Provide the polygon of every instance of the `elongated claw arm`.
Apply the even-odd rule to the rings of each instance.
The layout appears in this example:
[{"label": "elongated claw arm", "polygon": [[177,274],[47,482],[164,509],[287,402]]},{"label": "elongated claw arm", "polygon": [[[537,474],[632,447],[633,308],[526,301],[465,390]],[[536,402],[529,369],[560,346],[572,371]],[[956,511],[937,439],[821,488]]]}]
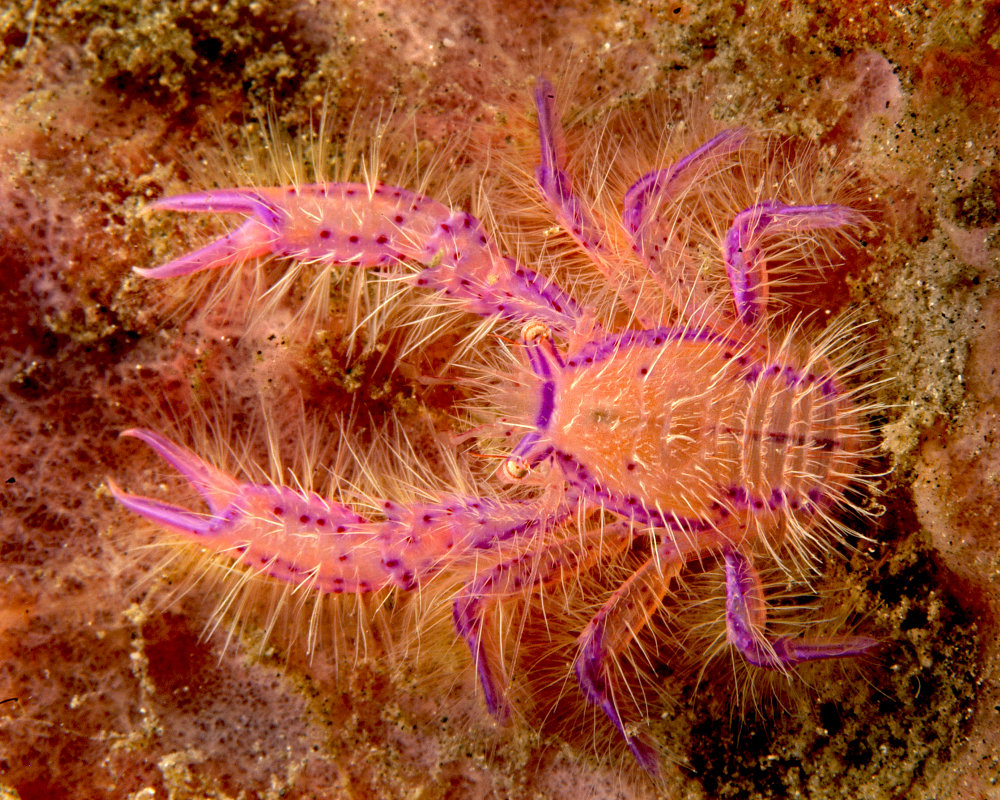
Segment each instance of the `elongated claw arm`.
[{"label": "elongated claw arm", "polygon": [[578,304],[556,284],[502,255],[479,221],[469,213],[454,211],[431,199],[398,187],[352,183],[332,183],[282,187],[213,190],[159,200],[153,207],[184,212],[242,213],[249,216],[239,227],[214,242],[159,267],[137,270],[148,278],[169,278],[242,263],[250,259],[272,256],[300,261],[354,266],[364,268],[410,263],[427,265],[411,277],[412,283],[442,292],[478,315],[488,316],[496,314],[516,321],[540,320],[556,330],[567,331],[583,316]]},{"label": "elongated claw arm", "polygon": [[365,593],[389,586],[410,590],[461,558],[511,539],[534,536],[545,530],[548,520],[540,519],[535,504],[469,499],[445,495],[406,507],[388,501],[382,504],[383,519],[369,519],[348,507],[312,493],[285,487],[237,481],[183,448],[152,431],[137,429],[125,433],[146,443],[185,477],[210,507],[206,514],[151,498],[128,494],[109,481],[112,494],[124,507],[208,549],[259,572],[295,585],[328,593]]},{"label": "elongated claw arm", "polygon": [[758,574],[749,560],[732,548],[727,548],[724,553],[726,584],[726,605],[727,633],[729,640],[750,664],[762,668],[782,670],[806,661],[857,656],[876,646],[879,641],[866,637],[848,637],[823,641],[802,641],[797,639],[781,638],[770,640],[764,635],[765,609],[763,594]]}]

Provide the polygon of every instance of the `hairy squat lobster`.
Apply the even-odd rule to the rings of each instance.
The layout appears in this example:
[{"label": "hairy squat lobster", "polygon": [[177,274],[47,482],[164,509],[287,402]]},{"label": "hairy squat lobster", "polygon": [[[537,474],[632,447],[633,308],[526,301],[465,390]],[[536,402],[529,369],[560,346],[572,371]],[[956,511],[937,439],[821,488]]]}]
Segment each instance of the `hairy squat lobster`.
[{"label": "hairy squat lobster", "polygon": [[405,189],[380,184],[326,183],[270,188],[224,189],[165,198],[154,207],[178,211],[243,213],[247,220],[222,238],[157,268],[136,270],[147,278],[169,278],[267,256],[361,267],[421,264],[411,283],[443,293],[469,311],[523,325],[521,340],[531,374],[533,405],[522,436],[501,466],[502,478],[517,483],[541,472],[563,485],[558,501],[447,495],[405,506],[385,499],[381,515],[364,516],[345,505],[299,489],[239,481],[151,430],[128,430],[181,472],[209,506],[206,514],[110,487],[121,505],[247,568],[322,593],[365,593],[391,586],[407,592],[469,554],[494,554],[453,600],[453,624],[471,652],[489,711],[499,719],[508,715],[504,674],[486,628],[497,604],[582,572],[643,537],[654,543],[644,563],[615,589],[579,635],[574,671],[584,697],[607,715],[643,768],[655,774],[659,761],[650,742],[625,721],[612,664],[648,622],[686,562],[712,553],[724,564],[727,639],[751,665],[782,671],[800,662],[861,654],[876,643],[863,637],[818,640],[768,637],[764,591],[754,563],[755,554],[810,556],[815,544],[838,535],[837,509],[851,506],[844,493],[857,476],[870,439],[861,404],[844,382],[846,324],[835,325],[810,346],[788,331],[779,340],[768,337],[768,241],[789,249],[821,231],[852,231],[865,221],[860,213],[838,204],[790,204],[761,198],[732,216],[720,245],[732,303],[713,298],[697,259],[669,216],[694,186],[739,157],[749,138],[743,129],[728,129],[677,162],[643,175],[625,194],[620,228],[612,228],[574,192],[566,167],[552,86],[541,78],[535,90],[541,152],[535,178],[550,212],[611,285],[630,318],[619,332],[605,331],[584,306],[552,280],[505,256],[477,218]]}]

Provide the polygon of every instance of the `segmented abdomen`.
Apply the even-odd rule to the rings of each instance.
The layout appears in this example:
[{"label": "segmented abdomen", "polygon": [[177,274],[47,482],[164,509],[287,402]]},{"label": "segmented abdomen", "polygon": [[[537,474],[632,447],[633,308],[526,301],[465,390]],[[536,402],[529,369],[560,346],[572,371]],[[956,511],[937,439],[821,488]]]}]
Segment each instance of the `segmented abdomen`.
[{"label": "segmented abdomen", "polygon": [[820,361],[799,366],[784,353],[779,353],[771,362],[751,365],[742,379],[749,390],[741,427],[734,432],[739,438],[740,462],[739,480],[731,488],[729,500],[733,510],[767,516],[785,509],[794,513],[811,513],[839,499],[855,471],[865,435],[853,405],[831,372],[831,366]]},{"label": "segmented abdomen", "polygon": [[855,468],[863,436],[855,411],[823,358],[743,345],[715,334],[666,329],[625,335],[589,346],[570,356],[557,376],[554,409],[547,436],[570,481],[605,506],[643,521],[674,519],[714,523],[729,516],[775,529],[789,515],[808,514],[839,499]]}]

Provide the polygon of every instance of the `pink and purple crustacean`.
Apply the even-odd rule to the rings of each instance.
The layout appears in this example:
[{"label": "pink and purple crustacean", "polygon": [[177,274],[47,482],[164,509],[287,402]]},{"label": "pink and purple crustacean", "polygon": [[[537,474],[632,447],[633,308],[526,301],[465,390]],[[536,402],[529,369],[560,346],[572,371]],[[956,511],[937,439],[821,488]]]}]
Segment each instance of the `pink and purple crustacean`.
[{"label": "pink and purple crustacean", "polygon": [[208,505],[208,514],[110,487],[123,506],[256,573],[326,594],[413,590],[470,554],[491,554],[453,598],[453,624],[471,652],[488,709],[499,720],[509,714],[504,672],[484,630],[499,603],[529,595],[647,541],[645,561],[607,597],[578,637],[573,672],[586,701],[603,710],[642,767],[655,774],[660,758],[639,727],[629,721],[628,702],[614,680],[615,662],[647,625],[687,561],[718,557],[724,570],[726,639],[747,662],[759,668],[782,671],[802,662],[859,655],[877,643],[867,637],[815,638],[768,636],[765,591],[754,560],[766,556],[783,564],[806,562],[844,530],[837,514],[852,506],[844,493],[859,479],[872,440],[859,392],[844,383],[850,323],[835,324],[815,342],[806,342],[801,327],[772,336],[776,317],[769,312],[768,242],[799,242],[828,231],[850,232],[865,222],[859,211],[834,203],[795,204],[764,196],[731,216],[719,248],[730,296],[716,297],[668,214],[695,184],[739,157],[751,134],[739,128],[723,131],[684,158],[641,176],[625,194],[620,228],[610,229],[574,190],[568,174],[552,86],[542,78],[535,88],[541,154],[535,177],[547,208],[614,290],[628,317],[619,330],[606,330],[586,306],[553,280],[504,255],[479,219],[403,188],[377,184],[338,182],[271,188],[233,188],[169,197],[154,207],[185,212],[245,213],[243,224],[209,245],[139,274],[162,280],[266,257],[367,267],[419,264],[410,282],[445,295],[471,313],[521,325],[521,352],[528,365],[530,411],[495,480],[517,485],[544,473],[547,491],[478,497],[452,493],[406,505],[384,498],[380,515],[364,515],[346,505],[300,489],[240,481],[151,430],[129,430],[181,473]]}]

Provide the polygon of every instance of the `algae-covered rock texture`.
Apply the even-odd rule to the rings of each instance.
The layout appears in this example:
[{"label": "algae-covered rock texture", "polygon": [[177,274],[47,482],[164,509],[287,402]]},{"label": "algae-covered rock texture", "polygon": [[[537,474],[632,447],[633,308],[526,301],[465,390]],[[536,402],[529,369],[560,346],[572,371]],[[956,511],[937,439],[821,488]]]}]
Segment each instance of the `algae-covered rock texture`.
[{"label": "algae-covered rock texture", "polygon": [[[0,15],[0,798],[156,798],[994,798],[1000,796],[1000,132],[1000,3],[813,3],[437,2],[17,0]],[[382,611],[361,602],[319,618],[345,629],[306,655],[308,615],[290,615],[268,632],[266,607],[218,610],[233,579],[186,565],[190,550],[166,564],[160,537],[113,501],[107,477],[138,493],[163,495],[181,486],[151,453],[117,435],[139,424],[205,444],[229,468],[276,446],[296,451],[296,414],[326,424],[301,451],[326,453],[314,471],[336,470],[337,418],[359,427],[358,441],[375,441],[386,425],[405,430],[415,462],[436,471],[434,442],[458,440],[447,376],[450,353],[463,331],[440,332],[420,356],[400,353],[389,326],[348,337],[349,281],[331,288],[321,331],[305,343],[252,335],[185,302],[132,270],[163,263],[220,232],[219,218],[149,213],[147,203],[168,194],[284,176],[295,142],[322,139],[332,172],[371,152],[369,133],[388,114],[407,135],[378,151],[388,173],[426,179],[457,207],[473,207],[488,153],[505,146],[535,157],[530,93],[540,72],[559,85],[573,145],[615,111],[640,117],[653,107],[668,129],[714,132],[737,124],[788,138],[845,186],[874,223],[810,303],[822,316],[856,308],[886,380],[875,389],[882,445],[871,465],[882,494],[865,501],[872,518],[848,522],[860,534],[834,553],[814,588],[830,614],[883,644],[861,659],[760,681],[726,651],[699,669],[670,662],[668,644],[639,664],[656,690],[643,722],[662,745],[664,767],[655,781],[636,767],[615,734],[581,704],[565,670],[519,683],[552,699],[501,727],[486,712],[468,654],[449,630],[448,607],[399,658]],[[536,637],[542,667],[573,643]],[[678,590],[678,603],[712,581],[708,566]],[[683,637],[683,612],[651,633]],[[517,618],[545,632],[546,615],[536,608]],[[263,430],[262,404],[280,424]]]}]

